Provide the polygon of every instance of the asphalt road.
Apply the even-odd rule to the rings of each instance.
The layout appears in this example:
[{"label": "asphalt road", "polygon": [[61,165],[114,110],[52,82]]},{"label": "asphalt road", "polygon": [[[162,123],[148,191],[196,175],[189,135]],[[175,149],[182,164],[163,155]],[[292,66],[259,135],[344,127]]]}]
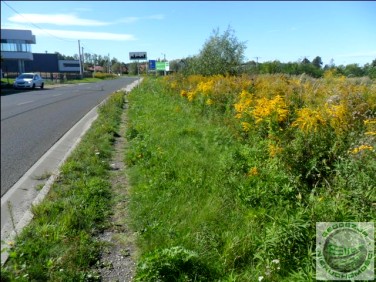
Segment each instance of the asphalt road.
[{"label": "asphalt road", "polygon": [[138,78],[120,78],[115,80],[108,80],[97,83],[92,83],[66,86],[41,90],[26,90],[11,95],[1,96],[1,196],[13,186],[36,161],[76,123],[87,113],[111,94],[117,90],[124,88]]}]

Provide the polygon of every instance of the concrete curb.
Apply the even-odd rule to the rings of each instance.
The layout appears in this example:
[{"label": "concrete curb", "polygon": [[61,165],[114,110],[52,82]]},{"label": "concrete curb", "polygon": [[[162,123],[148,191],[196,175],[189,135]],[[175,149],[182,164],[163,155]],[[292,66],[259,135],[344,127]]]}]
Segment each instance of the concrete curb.
[{"label": "concrete curb", "polygon": [[[29,224],[33,217],[31,210],[32,207],[38,205],[45,197],[48,193],[52,185],[60,174],[60,168],[72,152],[80,142],[82,138],[97,117],[97,108],[108,100],[106,99],[91,110],[45,153],[17,182],[8,192],[4,194],[1,200],[1,266],[5,263],[9,256],[7,251],[18,234]],[[42,185],[40,180],[36,179],[47,172],[51,175],[46,182],[43,187],[39,192],[35,189],[38,185]],[[117,91],[129,92],[142,81],[142,78]]]}]

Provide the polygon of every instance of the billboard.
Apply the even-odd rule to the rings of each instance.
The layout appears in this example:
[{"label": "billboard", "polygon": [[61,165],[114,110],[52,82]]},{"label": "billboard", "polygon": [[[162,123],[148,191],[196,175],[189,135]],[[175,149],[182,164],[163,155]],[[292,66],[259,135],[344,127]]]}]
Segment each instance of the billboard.
[{"label": "billboard", "polygon": [[145,52],[130,52],[129,55],[130,60],[147,60],[147,53]]},{"label": "billboard", "polygon": [[169,62],[157,62],[156,65],[156,69],[158,70],[165,71],[169,71]]}]

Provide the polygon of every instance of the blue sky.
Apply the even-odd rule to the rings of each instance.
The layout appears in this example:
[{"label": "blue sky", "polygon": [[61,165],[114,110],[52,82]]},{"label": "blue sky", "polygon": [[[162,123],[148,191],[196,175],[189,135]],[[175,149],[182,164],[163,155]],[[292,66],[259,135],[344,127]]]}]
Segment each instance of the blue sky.
[{"label": "blue sky", "polygon": [[310,2],[286,1],[163,1],[7,1],[1,1],[1,28],[30,29],[36,36],[37,43],[31,47],[34,53],[52,53],[56,51],[66,55],[78,54],[78,39],[86,52],[113,57],[125,63],[129,63],[129,52],[147,52],[148,59],[156,59],[165,57],[169,60],[179,59],[198,54],[206,41],[212,34],[214,29],[218,28],[221,35],[230,25],[238,40],[246,43],[245,57],[246,61],[253,60],[261,62],[276,60],[283,62],[295,62],[307,57],[310,61],[317,56],[321,57],[324,64],[329,64],[332,58],[336,65],[357,63],[361,66],[376,59],[376,1],[314,1]]}]

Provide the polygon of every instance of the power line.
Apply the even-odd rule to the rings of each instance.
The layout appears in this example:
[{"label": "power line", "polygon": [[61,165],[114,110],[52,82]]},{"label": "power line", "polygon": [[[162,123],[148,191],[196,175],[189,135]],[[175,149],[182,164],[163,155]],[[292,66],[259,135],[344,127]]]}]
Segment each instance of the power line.
[{"label": "power line", "polygon": [[23,15],[21,14],[8,4],[4,1],[2,0],[3,3],[7,6],[13,11],[28,21],[30,25],[32,25],[37,28],[41,30],[51,36],[56,38],[57,39],[68,42],[74,42],[77,40],[70,40],[61,38],[54,35],[45,30],[37,25],[33,23]]}]

